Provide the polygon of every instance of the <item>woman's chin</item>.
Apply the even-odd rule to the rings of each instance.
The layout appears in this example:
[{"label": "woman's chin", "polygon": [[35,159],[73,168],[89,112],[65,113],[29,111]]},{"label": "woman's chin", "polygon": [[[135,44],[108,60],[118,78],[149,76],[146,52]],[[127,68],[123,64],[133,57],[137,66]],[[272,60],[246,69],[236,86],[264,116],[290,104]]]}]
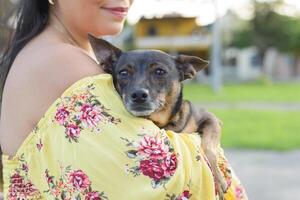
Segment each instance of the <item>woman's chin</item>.
[{"label": "woman's chin", "polygon": [[95,35],[101,36],[110,35],[117,35],[121,33],[123,29],[124,25],[124,23],[111,23],[108,27],[107,25],[105,30],[102,29],[104,28],[99,28],[99,32],[98,30]]}]

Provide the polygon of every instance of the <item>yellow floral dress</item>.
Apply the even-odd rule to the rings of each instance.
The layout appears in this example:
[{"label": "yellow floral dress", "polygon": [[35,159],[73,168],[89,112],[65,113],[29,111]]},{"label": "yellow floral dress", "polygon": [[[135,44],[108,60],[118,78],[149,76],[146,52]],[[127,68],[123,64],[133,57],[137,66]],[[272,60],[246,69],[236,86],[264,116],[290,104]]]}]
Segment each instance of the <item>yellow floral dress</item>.
[{"label": "yellow floral dress", "polygon": [[[118,94],[113,85],[112,76],[108,74],[93,75],[79,80],[66,89],[62,95],[54,101],[19,148],[15,156],[11,158],[3,154],[4,198],[12,200],[23,199],[106,200],[211,200],[219,199],[214,186],[214,179],[209,164],[200,147],[201,139],[195,134],[178,134],[171,131],[161,130],[150,121],[142,118],[134,117],[127,112]],[[220,148],[219,163],[230,188],[226,196],[227,200],[242,200],[247,199],[244,189],[228,164]]]}]

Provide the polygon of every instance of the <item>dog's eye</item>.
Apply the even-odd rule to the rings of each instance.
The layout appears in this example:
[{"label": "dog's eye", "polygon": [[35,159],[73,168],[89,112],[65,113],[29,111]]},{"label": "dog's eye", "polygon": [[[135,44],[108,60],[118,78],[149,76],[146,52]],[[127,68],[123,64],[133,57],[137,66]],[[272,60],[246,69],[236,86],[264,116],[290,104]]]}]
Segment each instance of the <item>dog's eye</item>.
[{"label": "dog's eye", "polygon": [[121,70],[118,74],[123,77],[125,77],[129,75],[129,72],[126,70]]},{"label": "dog's eye", "polygon": [[161,76],[166,74],[166,71],[160,68],[158,68],[155,70],[155,74]]}]

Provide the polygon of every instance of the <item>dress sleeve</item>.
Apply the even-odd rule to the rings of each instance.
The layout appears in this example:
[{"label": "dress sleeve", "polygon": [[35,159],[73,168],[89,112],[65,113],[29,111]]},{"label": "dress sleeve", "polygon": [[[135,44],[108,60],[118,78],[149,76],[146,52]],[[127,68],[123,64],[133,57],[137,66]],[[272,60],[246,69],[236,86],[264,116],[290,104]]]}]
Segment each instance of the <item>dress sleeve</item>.
[{"label": "dress sleeve", "polygon": [[[214,185],[214,178],[204,153],[201,148],[201,138],[195,134],[179,134],[171,131],[160,129],[149,120],[132,116],[125,108],[117,92],[113,86],[112,77],[108,75],[98,75],[93,77],[83,79],[77,82],[67,89],[62,96],[51,105],[43,117],[23,143],[12,160],[4,156],[4,195],[6,199],[104,199],[113,200],[117,199],[128,200],[138,199],[149,200],[218,200]],[[219,164],[230,187],[226,200],[242,200],[247,199],[243,188],[233,172],[220,147],[219,156]]]}]

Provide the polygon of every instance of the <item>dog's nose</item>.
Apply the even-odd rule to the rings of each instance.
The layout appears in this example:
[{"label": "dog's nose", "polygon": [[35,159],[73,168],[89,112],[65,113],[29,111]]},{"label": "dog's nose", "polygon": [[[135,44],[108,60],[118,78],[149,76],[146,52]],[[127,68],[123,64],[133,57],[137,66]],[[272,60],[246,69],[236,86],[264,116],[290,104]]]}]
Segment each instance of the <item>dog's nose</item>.
[{"label": "dog's nose", "polygon": [[148,98],[149,94],[148,90],[144,89],[142,89],[134,91],[131,95],[131,100],[136,103],[142,103],[146,102],[146,101]]}]

